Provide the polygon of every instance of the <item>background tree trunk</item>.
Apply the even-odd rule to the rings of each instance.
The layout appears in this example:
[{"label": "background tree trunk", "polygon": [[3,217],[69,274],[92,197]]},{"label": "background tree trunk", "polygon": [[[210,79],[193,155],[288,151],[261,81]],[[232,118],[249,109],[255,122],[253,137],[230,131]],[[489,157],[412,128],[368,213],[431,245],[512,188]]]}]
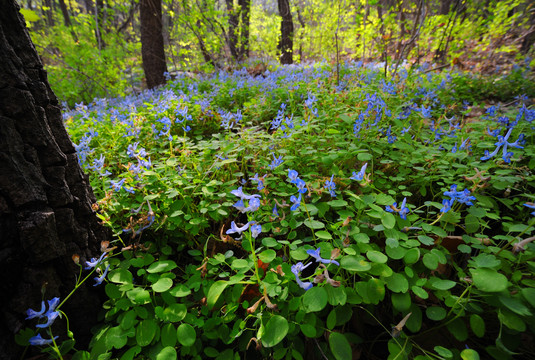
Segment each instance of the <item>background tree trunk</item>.
[{"label": "background tree trunk", "polygon": [[241,9],[241,20],[240,43],[240,47],[238,55],[239,60],[242,61],[249,57],[249,42],[250,18],[251,0],[239,0],[239,4]]},{"label": "background tree trunk", "polygon": [[[15,0],[0,0],[0,100],[0,272],[4,274],[0,287],[0,359],[19,359],[21,348],[14,344],[14,334],[24,327],[32,327],[36,324],[25,320],[27,308],[39,308],[42,297],[49,299],[55,296],[63,298],[72,290],[78,270],[70,257],[76,253],[84,260],[99,254],[99,242],[108,238],[108,234],[98,222],[92,207],[96,201],[86,177],[80,168],[75,150],[64,127],[58,101],[49,86],[46,73],[33,45]],[[79,344],[87,342],[91,335],[90,328],[96,323],[101,304],[92,284],[80,289],[66,304],[63,309],[69,317],[71,327]],[[57,319],[57,326],[65,326],[65,321]],[[57,332],[61,337],[66,332]]]},{"label": "background tree trunk", "polygon": [[290,7],[289,0],[278,0],[279,13],[282,18],[281,25],[281,34],[280,49],[281,53],[280,58],[280,64],[293,64],[293,20]]},{"label": "background tree trunk", "polygon": [[225,0],[227,8],[229,19],[228,21],[229,25],[228,31],[229,37],[229,49],[232,57],[236,60],[238,60],[238,33],[239,17],[239,13],[234,6],[234,0]]},{"label": "background tree trunk", "polygon": [[144,71],[148,88],[150,89],[160,85],[165,84],[164,72],[167,72],[166,62],[164,50],[164,44],[162,30],[162,7],[161,0],[141,0],[140,5],[141,46],[143,66]]}]

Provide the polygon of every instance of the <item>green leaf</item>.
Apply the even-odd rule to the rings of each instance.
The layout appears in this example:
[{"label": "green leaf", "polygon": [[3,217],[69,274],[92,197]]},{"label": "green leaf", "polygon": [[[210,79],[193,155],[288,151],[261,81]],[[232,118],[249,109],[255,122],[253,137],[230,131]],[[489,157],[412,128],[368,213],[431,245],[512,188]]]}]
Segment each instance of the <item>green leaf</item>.
[{"label": "green leaf", "polygon": [[195,343],[196,339],[196,332],[194,328],[190,325],[185,323],[183,323],[178,327],[177,332],[177,336],[178,340],[182,345],[186,347],[191,346]]},{"label": "green leaf", "polygon": [[438,266],[438,258],[435,254],[431,253],[426,253],[423,257],[423,262],[426,267],[431,270],[435,270]]},{"label": "green leaf", "polygon": [[261,341],[263,346],[268,348],[276,345],[282,341],[286,336],[289,329],[289,325],[287,319],[282,316],[278,315],[273,315],[269,320],[265,326],[264,331],[261,337]]},{"label": "green leaf", "polygon": [[435,346],[434,349],[435,352],[442,357],[446,359],[450,359],[453,358],[453,353],[448,349],[441,346]]},{"label": "green leaf", "polygon": [[130,310],[125,313],[124,314],[119,324],[122,329],[127,330],[134,327],[134,326],[137,322],[136,317],[137,319],[137,315],[134,310]]},{"label": "green leaf", "polygon": [[526,305],[524,305],[520,299],[515,297],[505,296],[500,296],[499,298],[500,302],[510,310],[517,314],[521,316],[529,317],[531,316],[531,312]]},{"label": "green leaf", "polygon": [[431,306],[433,307],[428,307],[426,310],[426,316],[430,319],[435,321],[439,321],[443,320],[446,316],[446,311],[443,307]]},{"label": "green leaf", "polygon": [[379,251],[371,250],[366,253],[366,255],[369,260],[375,263],[386,263],[388,259],[388,257]]},{"label": "green leaf", "polygon": [[371,269],[371,263],[367,262],[363,256],[349,255],[351,256],[347,256],[343,257],[340,261],[340,264],[342,268],[352,272],[362,272],[367,271]]},{"label": "green leaf", "polygon": [[163,346],[167,347],[168,346],[174,347],[176,345],[177,339],[176,330],[174,325],[170,323],[169,323],[162,325],[160,338]]},{"label": "green leaf", "polygon": [[152,273],[167,272],[177,267],[177,265],[174,261],[170,260],[159,260],[159,261],[152,263],[147,270],[148,273]]},{"label": "green leaf", "polygon": [[475,216],[471,214],[468,214],[465,218],[465,228],[467,233],[471,234],[477,232],[479,228],[479,219]]},{"label": "green leaf", "polygon": [[142,350],[140,346],[139,345],[135,345],[128,350],[121,356],[120,360],[133,360],[135,356],[137,356],[141,351]]},{"label": "green leaf", "polygon": [[464,349],[461,353],[460,355],[462,360],[480,360],[479,354],[475,350],[471,349]]},{"label": "green leaf", "polygon": [[519,316],[512,312],[508,310],[504,309],[500,309],[498,313],[498,317],[501,322],[507,327],[510,329],[515,330],[519,332],[524,332],[526,329],[526,325],[525,323]]},{"label": "green leaf", "polygon": [[533,307],[535,308],[535,289],[533,288],[523,288],[521,291],[522,295],[527,302]]},{"label": "green leaf", "polygon": [[127,341],[127,337],[124,331],[121,327],[117,326],[109,329],[108,330],[105,335],[105,340],[106,346],[109,350],[113,347],[116,349],[120,349],[126,345]]},{"label": "green leaf", "polygon": [[420,249],[416,247],[417,248],[412,248],[408,250],[407,251],[403,258],[403,262],[404,261],[406,265],[410,265],[414,264],[419,261],[420,255]]},{"label": "green leaf", "polygon": [[24,16],[25,20],[29,22],[34,22],[39,20],[40,18],[35,11],[28,9],[22,9],[24,8],[20,9],[20,13]]},{"label": "green leaf", "polygon": [[191,295],[191,289],[190,289],[184,284],[178,284],[178,285],[172,288],[169,292],[173,297],[184,297],[189,295],[190,293]]},{"label": "green leaf", "polygon": [[209,309],[212,309],[218,300],[220,296],[227,286],[229,282],[220,280],[220,281],[213,283],[208,292],[207,297],[207,305]]},{"label": "green leaf", "polygon": [[402,293],[395,293],[391,294],[391,299],[394,309],[395,309],[400,312],[407,312],[409,309],[411,305],[411,298],[409,292],[406,292]]},{"label": "green leaf", "polygon": [[174,347],[170,346],[167,346],[160,350],[160,351],[156,356],[156,360],[176,360],[177,358],[177,353]]},{"label": "green leaf", "polygon": [[400,293],[407,292],[409,288],[409,284],[405,276],[399,273],[395,273],[391,276],[383,279],[390,290],[396,293]]},{"label": "green leaf", "polygon": [[394,228],[396,221],[396,220],[393,214],[385,211],[385,212],[382,213],[381,220],[382,225],[387,229],[390,229]]},{"label": "green leaf", "polygon": [[418,240],[424,245],[431,246],[434,244],[435,240],[432,238],[428,236],[424,235],[418,235]]},{"label": "green leaf", "polygon": [[352,350],[350,345],[347,339],[343,334],[336,332],[331,332],[329,336],[329,345],[330,349],[334,356],[338,360],[344,360],[352,358]]},{"label": "green leaf", "polygon": [[165,277],[166,278],[161,278],[155,283],[151,286],[154,292],[164,292],[170,289],[173,285],[173,280],[169,278]]},{"label": "green leaf", "polygon": [[156,333],[157,329],[157,325],[154,319],[147,319],[141,321],[136,328],[136,343],[142,347],[147,346],[151,343]]},{"label": "green leaf", "polygon": [[314,233],[319,239],[328,240],[332,239],[332,235],[329,232],[325,231],[318,231]]},{"label": "green leaf", "polygon": [[449,331],[458,341],[463,342],[468,338],[468,332],[464,321],[460,318],[456,318],[451,322],[447,323],[447,327]]},{"label": "green leaf", "polygon": [[122,268],[118,268],[113,270],[108,274],[108,280],[115,283],[126,284],[132,284],[133,282],[133,275],[127,270]]},{"label": "green leaf", "polygon": [[304,222],[305,226],[309,227],[311,229],[320,229],[325,227],[325,225],[321,222],[316,220],[306,219]]},{"label": "green leaf", "polygon": [[314,312],[321,311],[327,304],[328,300],[328,296],[326,290],[322,287],[314,287],[309,290],[305,292],[304,296],[302,298],[303,307],[306,312]]},{"label": "green leaf", "polygon": [[276,253],[275,250],[271,249],[267,249],[259,254],[258,256],[261,261],[266,264],[268,264],[272,262],[275,258],[276,257]]},{"label": "green leaf", "polygon": [[175,303],[164,309],[163,313],[164,317],[165,320],[171,322],[178,322],[184,319],[187,313],[187,308],[185,304],[179,303]]},{"label": "green leaf", "polygon": [[442,279],[436,277],[432,277],[428,279],[427,284],[427,285],[433,289],[438,290],[448,290],[456,286],[458,284],[455,282],[450,280]]},{"label": "green leaf", "polygon": [[485,323],[482,317],[477,314],[472,314],[470,317],[470,326],[472,330],[472,331],[477,337],[481,338],[484,336],[485,332]]},{"label": "green leaf", "polygon": [[507,278],[503,275],[494,270],[487,268],[479,268],[477,269],[469,269],[472,275],[472,279],[475,286],[480,290],[486,292],[499,292],[503,291],[507,289],[508,283]]}]

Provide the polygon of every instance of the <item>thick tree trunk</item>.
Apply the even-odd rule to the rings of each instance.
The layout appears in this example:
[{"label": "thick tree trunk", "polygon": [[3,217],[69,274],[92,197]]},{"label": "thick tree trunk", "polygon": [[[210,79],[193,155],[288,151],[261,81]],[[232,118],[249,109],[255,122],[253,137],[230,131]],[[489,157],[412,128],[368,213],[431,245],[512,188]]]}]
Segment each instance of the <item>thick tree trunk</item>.
[{"label": "thick tree trunk", "polygon": [[165,84],[164,72],[167,71],[162,30],[162,7],[161,0],[141,0],[140,5],[140,15],[142,54],[142,58],[144,71],[148,88],[153,88],[157,86]]},{"label": "thick tree trunk", "polygon": [[278,0],[279,13],[282,18],[281,25],[281,32],[280,49],[281,53],[280,58],[280,64],[293,64],[293,20],[290,7],[289,0]]},{"label": "thick tree trunk", "polygon": [[[14,344],[14,334],[25,327],[33,327],[33,323],[25,320],[27,308],[40,308],[41,298],[50,299],[56,296],[63,298],[72,290],[78,270],[70,258],[76,253],[84,260],[98,254],[100,241],[107,239],[107,233],[99,224],[92,208],[95,199],[86,177],[81,171],[74,148],[64,127],[58,101],[49,86],[46,73],[33,45],[15,0],[0,0],[0,100],[0,272],[4,275],[0,287],[0,359],[19,359],[21,348]],[[96,316],[101,306],[97,294],[89,290],[93,286],[81,287],[62,309],[69,315],[71,329],[79,343],[90,338],[90,329],[96,322]],[[65,326],[64,320],[56,320],[58,326]],[[65,337],[65,332],[57,332],[59,336]],[[45,293],[40,293],[46,284]]]}]

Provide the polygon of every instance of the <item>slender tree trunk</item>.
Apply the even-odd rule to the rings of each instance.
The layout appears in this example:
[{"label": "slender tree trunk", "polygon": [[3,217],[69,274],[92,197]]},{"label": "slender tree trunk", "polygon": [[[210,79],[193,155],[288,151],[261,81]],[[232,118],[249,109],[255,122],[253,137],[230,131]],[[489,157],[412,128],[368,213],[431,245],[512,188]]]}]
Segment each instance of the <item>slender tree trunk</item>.
[{"label": "slender tree trunk", "polygon": [[293,64],[293,33],[294,29],[293,24],[293,20],[290,7],[289,0],[278,0],[278,5],[279,13],[282,18],[281,25],[281,34],[280,49],[281,53],[280,58],[280,64]]},{"label": "slender tree trunk", "polygon": [[95,28],[95,35],[97,43],[98,49],[101,50],[106,47],[106,45],[102,37],[103,21],[103,0],[95,0],[94,8]]},{"label": "slender tree trunk", "polygon": [[[25,320],[27,308],[39,308],[42,297],[48,299],[57,296],[63,299],[72,289],[78,269],[70,258],[77,253],[84,261],[98,254],[100,241],[108,239],[107,233],[99,224],[92,207],[96,199],[78,163],[77,155],[65,129],[57,99],[50,88],[45,71],[31,40],[15,0],[0,0],[0,100],[0,272],[4,274],[0,287],[0,359],[20,359],[22,348],[14,344],[14,334],[25,327],[32,327],[36,324]],[[67,314],[78,345],[84,346],[91,336],[90,329],[96,322],[101,302],[89,283],[80,288],[62,308]],[[53,326],[65,326],[65,321],[58,319]],[[65,339],[65,331],[55,331],[58,335]]]},{"label": "slender tree trunk", "polygon": [[54,26],[55,22],[54,24],[52,5],[52,0],[44,0],[44,6],[48,8],[45,10],[43,10],[44,14],[42,14],[46,16],[46,22],[47,26],[51,27]]},{"label": "slender tree trunk", "polygon": [[440,8],[438,14],[439,15],[446,15],[449,13],[452,3],[453,0],[441,0],[440,4]]},{"label": "slender tree trunk", "polygon": [[239,0],[241,20],[240,43],[240,47],[238,55],[240,61],[244,60],[244,59],[249,57],[249,43],[250,21],[250,16],[251,0]]},{"label": "slender tree trunk", "polygon": [[225,0],[227,8],[229,19],[229,27],[228,31],[229,37],[229,49],[232,57],[237,61],[239,57],[238,52],[238,32],[239,18],[239,14],[234,7],[234,3],[233,0]]},{"label": "slender tree trunk", "polygon": [[167,71],[162,30],[162,5],[161,0],[141,0],[140,7],[140,14],[142,54],[143,67],[148,88],[153,88],[157,86],[165,84],[164,72]]},{"label": "slender tree trunk", "polygon": [[69,12],[64,0],[59,0],[59,5],[63,15],[64,21],[64,25],[69,28],[74,41],[77,42],[78,40],[77,36],[72,27],[72,24],[70,18]]}]

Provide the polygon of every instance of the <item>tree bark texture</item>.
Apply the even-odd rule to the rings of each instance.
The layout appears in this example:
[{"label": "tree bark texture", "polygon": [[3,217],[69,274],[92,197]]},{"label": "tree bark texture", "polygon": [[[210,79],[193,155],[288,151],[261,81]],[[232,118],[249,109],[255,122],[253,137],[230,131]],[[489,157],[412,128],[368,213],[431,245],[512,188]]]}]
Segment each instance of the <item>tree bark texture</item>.
[{"label": "tree bark texture", "polygon": [[[22,348],[14,344],[14,334],[25,327],[34,328],[35,322],[25,320],[27,308],[39,309],[42,297],[48,299],[57,296],[63,299],[73,288],[78,269],[71,259],[73,254],[78,254],[82,261],[99,254],[99,242],[108,238],[108,234],[98,222],[92,207],[95,199],[87,179],[80,168],[75,150],[64,127],[58,101],[49,86],[46,73],[31,40],[18,6],[15,0],[0,0],[0,100],[0,272],[4,275],[0,285],[0,359],[19,359]],[[62,309],[69,315],[71,328],[79,344],[91,338],[90,329],[96,322],[96,316],[101,307],[99,297],[89,284],[80,288]],[[65,321],[58,319],[53,326],[65,327]],[[56,330],[57,335],[65,337],[65,332]]]},{"label": "tree bark texture", "polygon": [[238,60],[238,33],[239,17],[239,13],[234,6],[234,0],[225,0],[226,3],[229,20],[228,19],[229,25],[228,31],[229,37],[229,49],[232,57],[236,60]]},{"label": "tree bark texture", "polygon": [[280,58],[280,64],[293,64],[293,33],[294,31],[293,20],[290,7],[289,0],[278,0],[278,5],[279,13],[282,18],[281,25],[281,32],[280,49],[281,53]]},{"label": "tree bark texture", "polygon": [[146,79],[147,85],[149,89],[165,84],[164,72],[167,71],[162,30],[162,5],[161,0],[141,0],[140,5],[140,16],[142,55],[143,67]]},{"label": "tree bark texture", "polygon": [[241,20],[240,45],[238,56],[240,61],[241,61],[249,57],[249,44],[250,22],[250,16],[251,0],[239,0]]}]

